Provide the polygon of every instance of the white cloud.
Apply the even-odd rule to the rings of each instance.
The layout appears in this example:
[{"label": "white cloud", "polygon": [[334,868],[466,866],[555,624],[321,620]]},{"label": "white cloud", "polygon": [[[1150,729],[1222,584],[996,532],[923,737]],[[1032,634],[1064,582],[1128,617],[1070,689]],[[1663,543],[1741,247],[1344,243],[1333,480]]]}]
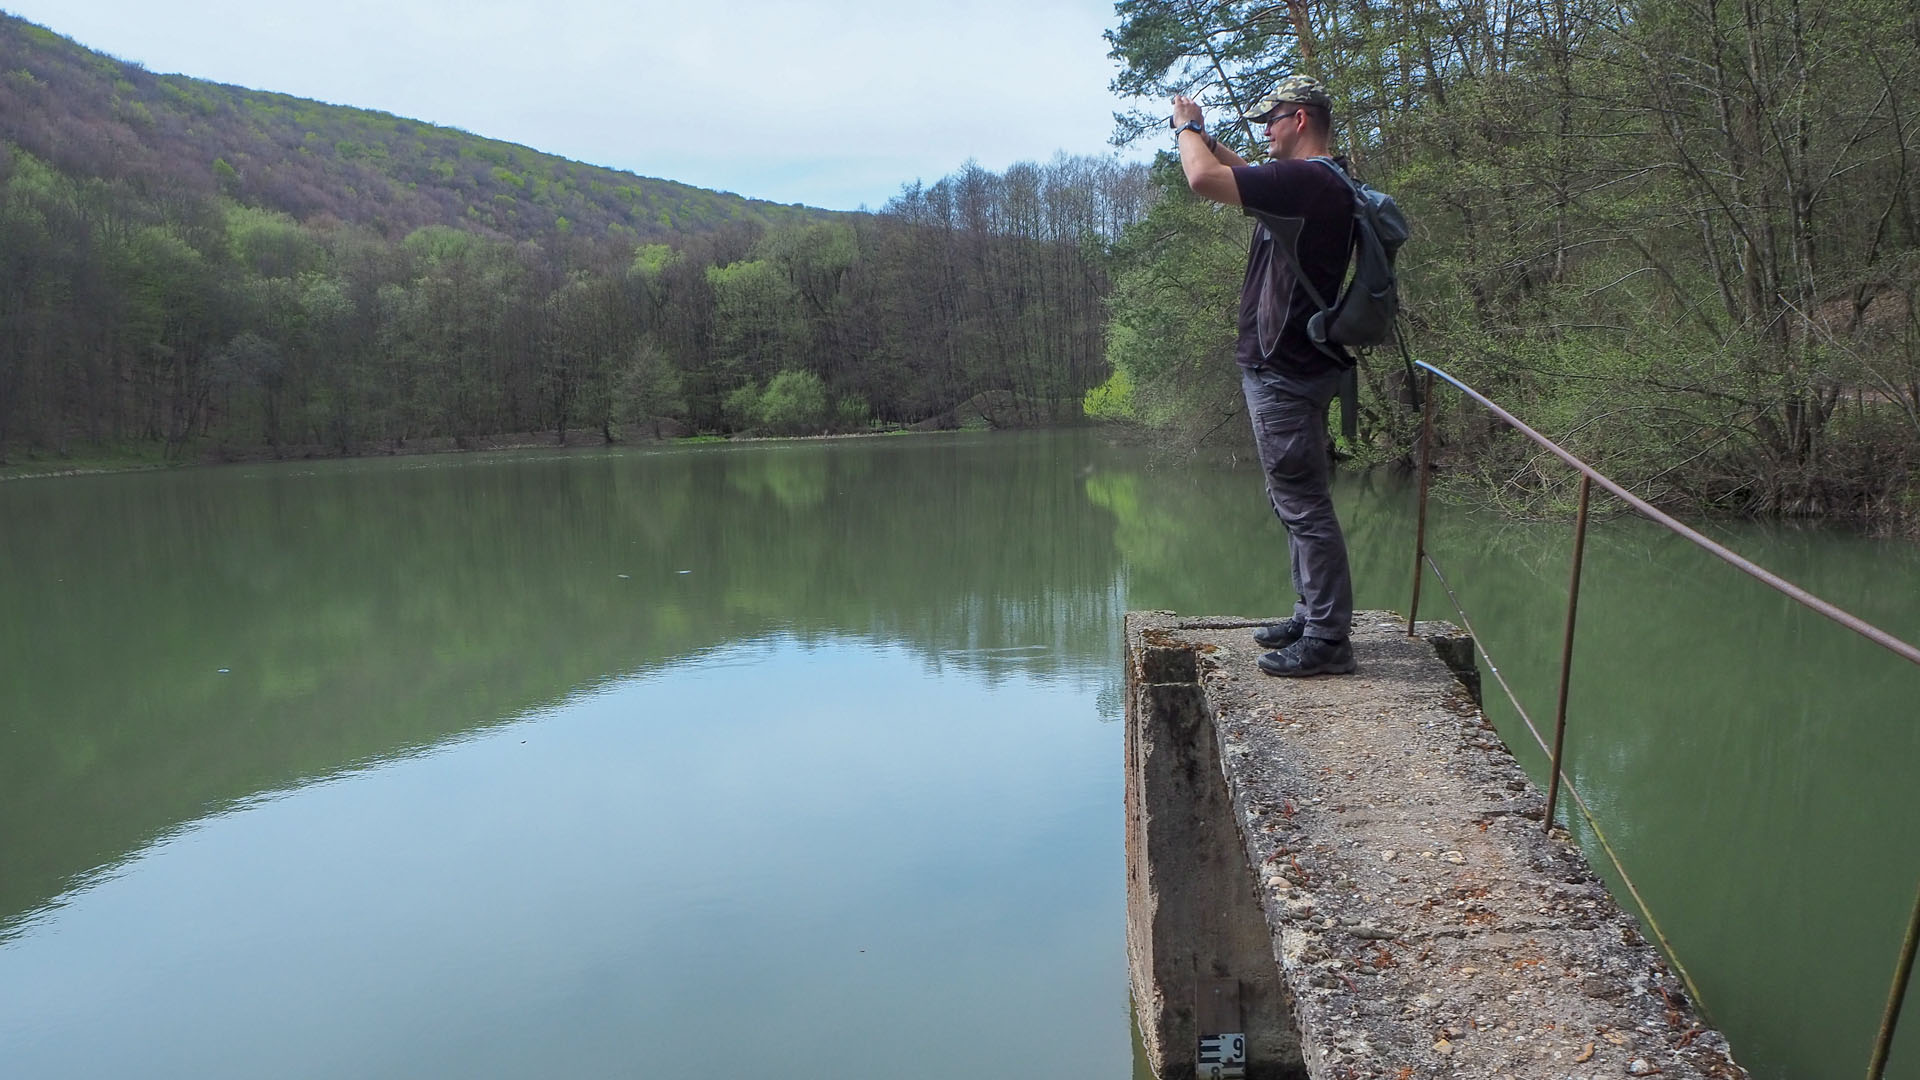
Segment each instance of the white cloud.
[{"label": "white cloud", "polygon": [[541,6],[485,0],[342,0],[322,8],[271,8],[240,0],[187,0],[163,5],[125,0],[11,0],[11,10],[89,46],[166,71],[397,113],[601,164],[761,198],[840,208],[881,204],[906,181],[941,177],[971,158],[990,168],[1067,153],[1108,154],[1112,112],[1125,106],[1105,89],[1115,70],[1100,34],[1114,19],[1107,0],[965,0],[942,6],[851,0],[807,4],[762,0],[702,4],[557,0]]}]

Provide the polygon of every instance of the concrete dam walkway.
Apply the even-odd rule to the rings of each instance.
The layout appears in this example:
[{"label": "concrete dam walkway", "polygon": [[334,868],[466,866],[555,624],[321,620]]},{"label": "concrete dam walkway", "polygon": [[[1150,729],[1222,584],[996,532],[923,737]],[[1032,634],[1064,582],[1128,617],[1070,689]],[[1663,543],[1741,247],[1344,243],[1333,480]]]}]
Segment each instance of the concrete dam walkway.
[{"label": "concrete dam walkway", "polygon": [[1542,829],[1545,802],[1480,711],[1472,641],[1446,623],[1422,623],[1413,637],[1391,613],[1361,613],[1354,623],[1355,676],[1295,680],[1269,678],[1256,669],[1251,620],[1146,612],[1127,616],[1127,760],[1128,940],[1133,992],[1143,1043],[1160,1080],[1194,1077],[1383,1078],[1743,1078],[1722,1037],[1699,1017],[1679,981],[1562,831]]}]

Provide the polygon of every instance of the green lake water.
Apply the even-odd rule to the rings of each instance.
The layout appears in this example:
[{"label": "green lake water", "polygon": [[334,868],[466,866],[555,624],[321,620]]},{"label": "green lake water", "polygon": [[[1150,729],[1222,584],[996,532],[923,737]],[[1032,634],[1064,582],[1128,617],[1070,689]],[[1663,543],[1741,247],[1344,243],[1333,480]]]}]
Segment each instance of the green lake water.
[{"label": "green lake water", "polygon": [[[1162,462],[1084,431],[302,463],[0,483],[0,1077],[748,1076],[793,1078],[1134,1077],[1124,944],[1120,617],[1131,608],[1265,615],[1287,608],[1284,544],[1250,468]],[[1744,1061],[1761,1078],[1858,1075],[1864,1068],[1920,869],[1920,673],[1646,524],[1616,518],[1590,539],[1568,742],[1569,768]],[[1535,714],[1550,718],[1570,546],[1566,524],[1522,524],[1436,505],[1431,546],[1503,671]],[[1714,530],[1748,555],[1908,640],[1920,640],[1920,551],[1824,531],[1740,526]],[[1377,474],[1339,482],[1361,606],[1405,609],[1411,554],[1412,490]],[[1490,713],[1538,780],[1546,768],[1488,678]],[[1920,1078],[1920,1019],[1912,1019],[1889,1075]],[[1430,581],[1423,616],[1452,614]]]}]

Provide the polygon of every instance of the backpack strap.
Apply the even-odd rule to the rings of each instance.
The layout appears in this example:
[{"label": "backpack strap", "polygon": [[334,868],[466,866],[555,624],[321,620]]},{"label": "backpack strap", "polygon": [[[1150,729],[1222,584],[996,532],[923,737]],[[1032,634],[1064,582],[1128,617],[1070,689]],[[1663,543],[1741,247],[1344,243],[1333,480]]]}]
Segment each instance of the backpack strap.
[{"label": "backpack strap", "polygon": [[1358,438],[1358,416],[1359,404],[1358,363],[1357,358],[1355,364],[1342,370],[1337,395],[1341,404],[1341,434],[1350,442]]},{"label": "backpack strap", "polygon": [[1280,232],[1275,228],[1285,224],[1277,215],[1242,206],[1243,213],[1253,218],[1266,229],[1276,251],[1282,255],[1291,269],[1296,282],[1301,285],[1321,312],[1330,310],[1331,306],[1319,292],[1304,272],[1295,252],[1279,242]]}]

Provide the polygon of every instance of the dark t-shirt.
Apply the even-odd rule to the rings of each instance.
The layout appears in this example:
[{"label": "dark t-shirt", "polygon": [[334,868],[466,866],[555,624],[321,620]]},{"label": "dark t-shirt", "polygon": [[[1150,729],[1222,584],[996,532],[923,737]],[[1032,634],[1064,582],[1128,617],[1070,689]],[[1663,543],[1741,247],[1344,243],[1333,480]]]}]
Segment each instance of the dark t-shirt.
[{"label": "dark t-shirt", "polygon": [[[1267,367],[1282,375],[1314,383],[1335,378],[1339,367],[1307,337],[1307,322],[1319,309],[1295,280],[1291,266],[1274,252],[1273,242],[1291,243],[1303,270],[1323,298],[1332,303],[1345,277],[1352,240],[1354,201],[1348,183],[1323,163],[1307,160],[1285,160],[1232,168],[1243,206],[1280,217],[1292,228],[1271,239],[1266,228],[1256,223],[1242,289],[1236,359],[1245,368]],[[1258,342],[1257,313],[1260,293],[1270,266],[1275,273],[1276,296],[1285,304],[1285,318],[1273,356],[1262,359]]]}]

